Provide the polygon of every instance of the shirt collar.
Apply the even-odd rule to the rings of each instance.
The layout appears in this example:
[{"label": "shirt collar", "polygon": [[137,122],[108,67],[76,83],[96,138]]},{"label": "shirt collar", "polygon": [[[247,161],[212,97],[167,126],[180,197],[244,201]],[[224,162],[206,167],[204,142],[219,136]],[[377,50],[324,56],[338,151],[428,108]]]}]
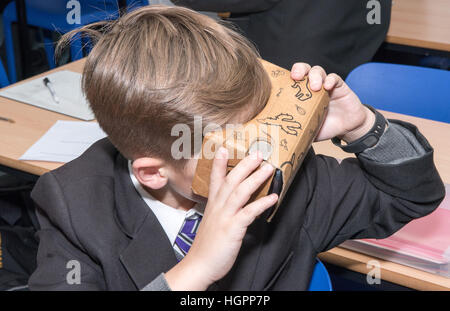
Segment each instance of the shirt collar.
[{"label": "shirt collar", "polygon": [[174,245],[177,236],[183,224],[186,217],[190,216],[196,212],[203,216],[202,208],[198,203],[191,209],[187,211],[179,210],[167,205],[156,199],[148,193],[135,177],[132,170],[132,165],[131,161],[128,161],[128,166],[129,174],[134,186],[144,201],[155,215],[161,225],[162,226],[172,245]]}]

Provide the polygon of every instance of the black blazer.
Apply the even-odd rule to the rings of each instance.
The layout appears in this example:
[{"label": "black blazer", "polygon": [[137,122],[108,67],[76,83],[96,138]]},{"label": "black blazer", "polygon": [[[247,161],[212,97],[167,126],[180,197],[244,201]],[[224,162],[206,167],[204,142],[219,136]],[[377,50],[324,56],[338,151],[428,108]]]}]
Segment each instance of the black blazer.
[{"label": "black blazer", "polygon": [[[307,290],[317,254],[334,247],[347,239],[358,238],[385,238],[414,218],[423,216],[433,211],[445,196],[444,186],[433,163],[433,149],[413,125],[399,121],[395,121],[408,128],[417,138],[427,151],[424,156],[395,165],[382,164],[362,158],[348,158],[339,163],[333,158],[322,155],[315,155],[311,148],[286,197],[271,223],[266,223],[263,216],[256,220],[249,228],[236,262],[231,271],[223,279],[212,285],[209,289],[234,290]],[[108,139],[102,139],[89,148],[81,157],[40,177],[32,193],[32,197],[37,204],[41,229],[38,234],[40,240],[37,269],[30,278],[29,285],[31,290],[140,290],[163,272],[167,271],[177,263],[175,254],[165,233],[154,215],[136,191],[129,176],[126,159],[115,149]],[[65,278],[70,270],[66,266],[70,260],[77,260],[81,266],[81,285],[68,285]]]},{"label": "black blazer", "polygon": [[314,65],[322,65],[328,73],[335,72],[345,78],[352,69],[361,64],[370,61],[384,40],[389,27],[391,11],[391,0],[379,0],[380,5],[380,24],[367,24],[367,15],[371,10],[366,7],[368,0],[348,0],[342,1],[320,0],[213,0],[173,0],[175,4],[186,6],[201,11],[226,12],[233,12],[232,17],[228,19],[235,23],[243,32],[258,48],[263,58],[289,70],[295,62],[304,62]]}]

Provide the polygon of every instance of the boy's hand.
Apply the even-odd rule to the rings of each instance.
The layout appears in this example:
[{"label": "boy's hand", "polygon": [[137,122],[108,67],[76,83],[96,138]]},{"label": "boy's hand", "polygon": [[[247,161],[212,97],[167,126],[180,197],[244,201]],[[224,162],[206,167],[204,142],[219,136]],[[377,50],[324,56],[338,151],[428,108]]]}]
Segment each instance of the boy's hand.
[{"label": "boy's hand", "polygon": [[273,173],[273,167],[267,163],[259,168],[262,161],[262,156],[260,152],[249,155],[227,174],[228,154],[226,148],[220,148],[216,154],[213,164],[211,174],[208,202],[205,209],[204,215],[193,243],[187,255],[173,268],[165,274],[169,287],[173,290],[206,290],[209,285],[225,276],[233,266],[241,246],[245,234],[249,225],[261,214],[276,203],[278,196],[273,194],[259,199],[246,205],[251,196]]},{"label": "boy's hand", "polygon": [[319,91],[322,87],[329,92],[330,100],[328,111],[324,122],[315,140],[316,141],[327,140],[337,136],[348,143],[353,142],[367,133],[372,127],[375,122],[375,115],[366,107],[362,105],[358,97],[338,75],[333,73],[328,75],[322,67],[318,66],[312,67],[305,63],[297,63],[293,65],[291,72],[291,78],[295,80],[302,80],[307,74],[309,77],[309,86],[312,91]]}]

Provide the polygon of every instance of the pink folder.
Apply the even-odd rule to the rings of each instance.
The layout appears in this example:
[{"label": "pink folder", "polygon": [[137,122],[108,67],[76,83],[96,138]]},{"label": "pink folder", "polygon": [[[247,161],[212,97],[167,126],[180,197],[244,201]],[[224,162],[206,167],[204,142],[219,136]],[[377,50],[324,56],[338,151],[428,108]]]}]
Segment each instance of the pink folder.
[{"label": "pink folder", "polygon": [[411,221],[400,230],[393,235],[385,239],[367,239],[347,241],[340,246],[395,262],[411,266],[430,272],[450,277],[450,185],[446,185],[446,196],[437,209],[427,216]]}]

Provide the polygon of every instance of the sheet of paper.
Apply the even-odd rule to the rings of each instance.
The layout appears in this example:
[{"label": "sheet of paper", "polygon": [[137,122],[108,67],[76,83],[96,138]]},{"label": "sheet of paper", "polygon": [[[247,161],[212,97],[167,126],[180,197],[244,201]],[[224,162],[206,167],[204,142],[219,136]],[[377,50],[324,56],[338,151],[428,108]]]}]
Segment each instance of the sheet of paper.
[{"label": "sheet of paper", "polygon": [[56,162],[68,162],[78,157],[96,141],[107,136],[101,129],[97,122],[67,121],[58,120],[45,134],[20,157],[20,160],[30,160]]},{"label": "sheet of paper", "polygon": [[43,81],[44,77],[36,78],[24,83],[18,84],[0,91],[0,96],[4,97],[52,111],[83,120],[93,120],[94,116],[82,91],[81,86],[81,73],[64,70],[50,74],[46,76],[50,81],[60,103],[55,102],[48,88],[44,85]]}]

